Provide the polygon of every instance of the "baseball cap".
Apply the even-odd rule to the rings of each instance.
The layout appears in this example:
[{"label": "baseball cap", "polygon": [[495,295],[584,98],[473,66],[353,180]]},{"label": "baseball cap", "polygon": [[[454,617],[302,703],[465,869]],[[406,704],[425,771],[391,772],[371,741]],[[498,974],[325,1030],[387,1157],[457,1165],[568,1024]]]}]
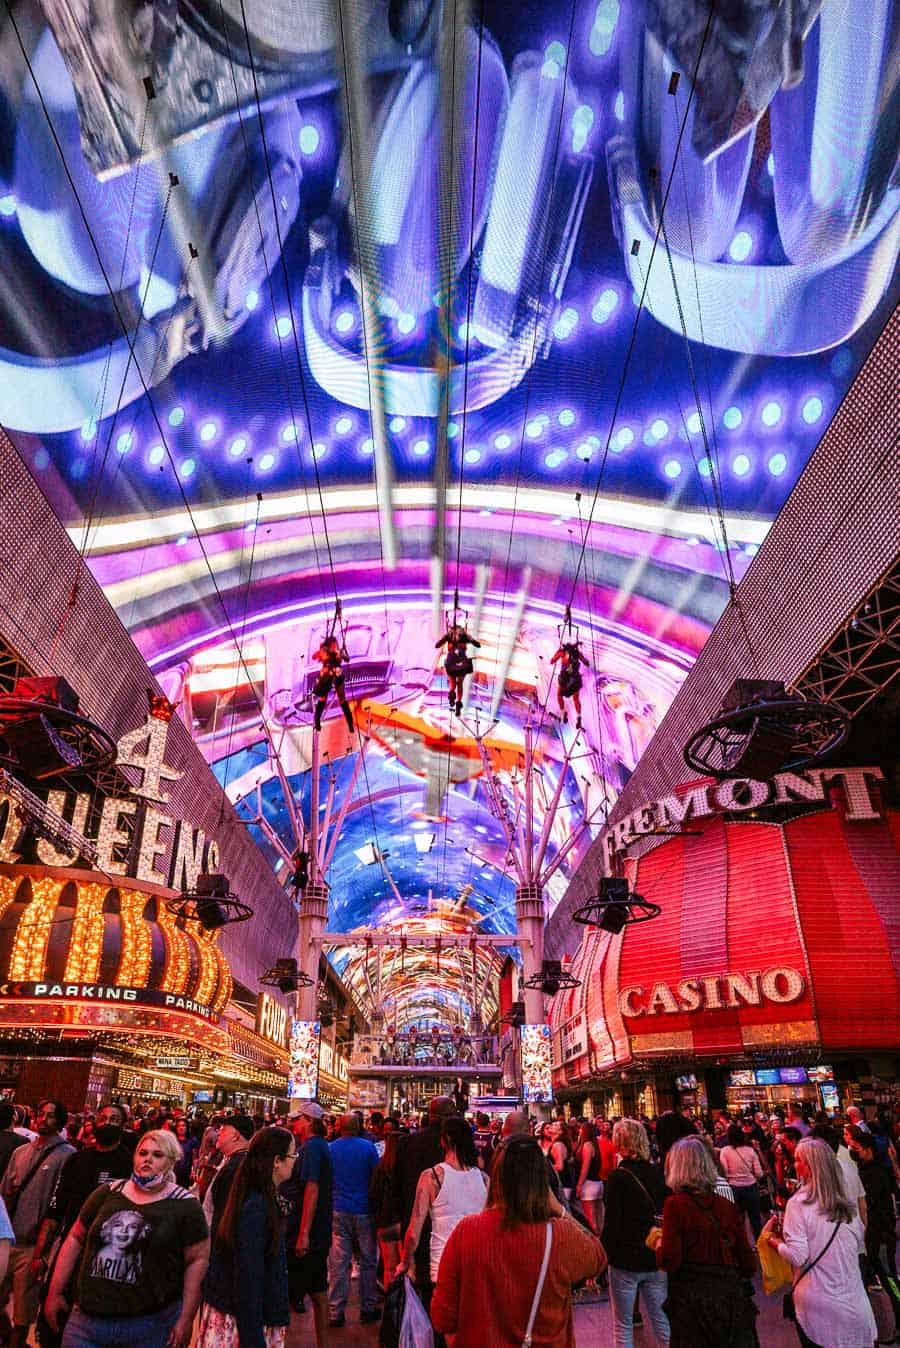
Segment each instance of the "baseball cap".
[{"label": "baseball cap", "polygon": [[300,1107],[297,1113],[306,1117],[321,1120],[324,1116],[324,1110],[314,1101],[306,1101]]}]

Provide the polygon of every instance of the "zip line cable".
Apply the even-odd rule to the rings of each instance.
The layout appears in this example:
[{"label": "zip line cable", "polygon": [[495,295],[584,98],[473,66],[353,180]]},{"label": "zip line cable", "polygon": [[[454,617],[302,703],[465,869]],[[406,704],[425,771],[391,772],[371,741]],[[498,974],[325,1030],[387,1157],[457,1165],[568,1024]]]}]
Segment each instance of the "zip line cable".
[{"label": "zip line cable", "polygon": [[[276,302],[273,288],[270,284],[267,289],[279,356],[279,368],[285,400],[290,418],[293,444],[296,452],[301,484],[305,476],[301,452],[296,433],[297,420],[282,336],[278,327]],[[250,148],[245,115],[241,107],[228,24],[225,19],[221,0],[219,0],[219,15],[234,92],[236,112],[248,168],[250,164]],[[303,489],[306,516],[318,573],[322,573],[315,524],[309,501],[309,493],[304,482]],[[251,195],[260,241],[260,249],[267,275],[275,269],[270,265],[258,199],[254,191]],[[310,435],[310,453],[314,447]]]},{"label": "zip line cable", "polygon": [[[513,506],[509,525],[503,583],[501,590],[501,609],[499,623],[501,631],[509,582],[512,545],[518,511],[518,495],[524,460],[524,444],[532,394],[537,347],[538,325],[535,324],[532,340],[531,355],[525,382],[525,395],[520,440],[513,491]],[[553,176],[549,198],[551,202],[555,193],[559,174],[560,160],[559,151],[566,100],[565,94],[578,0],[573,0],[570,15],[565,58],[561,82],[562,92],[555,136],[553,159]],[[551,232],[548,228],[541,259],[538,293],[542,293],[549,257]],[[495,679],[498,671],[495,660]]]},{"label": "zip line cable", "polygon": [[125,321],[82,200],[78,192],[61,143],[8,0],[6,0],[7,11],[21,52],[42,108],[44,115],[85,229],[93,249],[110,298],[111,304],[141,383],[150,413],[173,474],[176,485],[210,579],[216,599],[222,611],[225,622],[258,708],[262,723],[264,735],[277,758],[277,752],[272,735],[266,723],[262,705],[251,678],[204,542],[178,471],[147,379],[136,356],[133,339]]},{"label": "zip line cable", "polygon": [[[673,184],[680,151],[696,89],[698,73],[706,47],[715,10],[715,0],[711,0],[691,80],[691,86],[677,136],[672,163],[661,204],[660,219],[656,227],[647,268],[647,276],[642,286],[632,324],[615,398],[588,516],[588,536],[597,504],[614,431],[636,342],[639,322],[645,304],[650,275],[661,235],[663,216]],[[571,594],[573,599],[584,554],[584,545],[572,583]]]},{"label": "zip line cable", "polygon": [[322,526],[335,602],[339,598],[331,543],[315,447],[308,393],[299,344],[298,331],[285,255],[283,238],[271,167],[271,161],[265,127],[255,61],[246,18],[245,0],[240,0],[241,16],[254,92],[254,97],[267,177],[272,201],[273,218],[278,242],[279,259],[289,314],[304,416],[310,445],[310,452],[322,519]]}]

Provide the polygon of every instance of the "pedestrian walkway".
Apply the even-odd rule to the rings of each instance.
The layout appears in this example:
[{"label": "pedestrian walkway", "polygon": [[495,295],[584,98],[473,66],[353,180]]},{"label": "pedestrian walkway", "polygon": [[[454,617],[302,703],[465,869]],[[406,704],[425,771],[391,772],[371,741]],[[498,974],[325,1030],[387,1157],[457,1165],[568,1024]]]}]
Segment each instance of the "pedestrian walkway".
[{"label": "pedestrian walkway", "polygon": [[[612,1348],[613,1338],[611,1313],[608,1300],[590,1304],[576,1304],[574,1313],[577,1348]],[[782,1318],[781,1295],[767,1298],[758,1289],[756,1299],[760,1314],[757,1324],[761,1348],[797,1348],[797,1338],[792,1326]],[[347,1313],[347,1323],[343,1329],[331,1331],[331,1348],[378,1348],[378,1326],[361,1326],[358,1322],[358,1307],[353,1305],[352,1297]],[[295,1315],[287,1337],[286,1348],[316,1348],[312,1314],[308,1312],[300,1316]],[[655,1348],[652,1329],[635,1329],[635,1348]]]}]

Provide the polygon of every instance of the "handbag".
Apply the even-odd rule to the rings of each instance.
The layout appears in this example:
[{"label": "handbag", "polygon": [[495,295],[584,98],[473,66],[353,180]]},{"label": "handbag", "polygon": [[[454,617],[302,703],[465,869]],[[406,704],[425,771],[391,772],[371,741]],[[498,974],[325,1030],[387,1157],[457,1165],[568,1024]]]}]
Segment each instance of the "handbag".
[{"label": "handbag", "polygon": [[841,1222],[836,1222],[828,1241],[814,1261],[804,1267],[794,1281],[792,1289],[785,1294],[782,1304],[782,1313],[784,1319],[796,1322],[797,1317],[793,1293],[801,1280],[817,1265],[827,1252],[836,1237]]},{"label": "handbag", "polygon": [[543,1258],[538,1279],[530,1310],[526,1331],[522,1343],[522,1348],[531,1348],[533,1329],[545,1281],[550,1258],[553,1235],[552,1223],[548,1221],[546,1225],[545,1244]]}]

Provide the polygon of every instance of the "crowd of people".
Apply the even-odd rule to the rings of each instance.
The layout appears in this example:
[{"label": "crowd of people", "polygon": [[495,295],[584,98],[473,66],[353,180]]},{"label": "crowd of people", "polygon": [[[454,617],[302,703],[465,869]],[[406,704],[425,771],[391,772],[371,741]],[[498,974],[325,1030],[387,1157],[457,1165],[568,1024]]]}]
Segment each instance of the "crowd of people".
[{"label": "crowd of people", "polygon": [[[288,1118],[251,1117],[240,1110],[208,1117],[154,1109],[133,1114],[119,1102],[71,1119],[63,1101],[45,1100],[32,1109],[0,1102],[0,1343],[24,1348],[34,1327],[41,1348],[283,1348],[292,1313],[312,1308],[317,1348],[354,1313],[364,1325],[382,1319],[382,1298],[396,1278],[407,1275],[432,1322],[436,1344],[464,1348],[531,1343],[537,1348],[574,1348],[573,1296],[609,1296],[616,1348],[633,1345],[635,1325],[645,1320],[657,1344],[683,1348],[753,1348],[757,1344],[755,1282],[760,1253],[771,1249],[789,1270],[792,1294],[787,1305],[802,1348],[871,1348],[877,1332],[869,1295],[876,1286],[891,1293],[895,1310],[899,1117],[866,1118],[852,1105],[840,1119],[790,1106],[786,1111],[693,1119],[675,1108],[655,1118],[573,1119],[560,1107],[551,1121],[537,1122],[518,1109],[498,1118],[462,1116],[451,1096],[437,1096],[424,1117],[352,1111],[331,1118],[311,1100]],[[358,1271],[358,1313],[350,1290],[353,1264]]]}]

